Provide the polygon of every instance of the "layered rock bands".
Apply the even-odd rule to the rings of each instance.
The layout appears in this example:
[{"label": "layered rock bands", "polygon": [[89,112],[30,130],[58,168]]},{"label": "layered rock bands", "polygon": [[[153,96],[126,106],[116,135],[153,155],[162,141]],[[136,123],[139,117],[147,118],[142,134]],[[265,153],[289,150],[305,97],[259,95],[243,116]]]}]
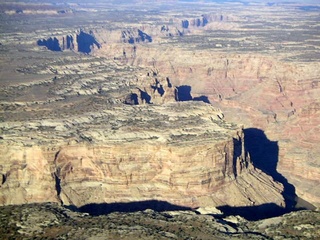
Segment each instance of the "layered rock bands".
[{"label": "layered rock bands", "polygon": [[[272,202],[283,206],[282,185],[273,181],[269,176],[252,166],[249,155],[244,147],[244,136],[241,127],[227,123],[222,119],[220,111],[209,104],[198,102],[177,102],[156,106],[143,105],[139,106],[127,105],[123,108],[115,108],[109,113],[104,112],[90,120],[95,123],[97,132],[79,129],[82,133],[72,138],[68,137],[52,145],[51,138],[59,139],[59,135],[76,132],[76,127],[69,126],[59,132],[60,128],[40,130],[40,123],[29,124],[29,146],[25,137],[19,142],[16,137],[7,135],[8,140],[1,144],[0,161],[2,182],[0,188],[0,205],[39,202],[58,202],[79,207],[91,203],[105,203],[156,200],[166,201],[178,205],[191,207],[228,205],[235,206],[249,206]],[[103,123],[108,115],[111,120],[111,115],[118,116],[119,128],[108,129]],[[49,137],[41,140],[43,144],[34,144],[42,136]],[[90,121],[81,125],[86,128]],[[145,116],[141,121],[138,117]],[[132,119],[130,123],[124,120]]]}]

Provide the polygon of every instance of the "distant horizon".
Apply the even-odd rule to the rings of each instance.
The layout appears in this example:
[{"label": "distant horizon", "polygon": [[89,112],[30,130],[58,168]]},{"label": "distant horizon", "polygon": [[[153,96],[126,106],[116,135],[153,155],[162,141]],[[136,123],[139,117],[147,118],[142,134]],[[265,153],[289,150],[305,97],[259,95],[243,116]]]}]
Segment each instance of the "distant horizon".
[{"label": "distant horizon", "polygon": [[69,1],[61,0],[46,0],[42,1],[38,0],[6,0],[5,4],[6,3],[12,3],[27,2],[48,3],[63,3],[65,4],[78,2],[76,3],[93,3],[97,2],[112,3],[120,3],[147,2],[200,2],[204,3],[209,2],[237,2],[256,3],[263,3],[263,2],[272,4],[272,3],[276,4],[277,3],[289,3],[293,4],[298,3],[311,4],[316,5],[320,4],[320,0],[267,0],[67,0]]}]

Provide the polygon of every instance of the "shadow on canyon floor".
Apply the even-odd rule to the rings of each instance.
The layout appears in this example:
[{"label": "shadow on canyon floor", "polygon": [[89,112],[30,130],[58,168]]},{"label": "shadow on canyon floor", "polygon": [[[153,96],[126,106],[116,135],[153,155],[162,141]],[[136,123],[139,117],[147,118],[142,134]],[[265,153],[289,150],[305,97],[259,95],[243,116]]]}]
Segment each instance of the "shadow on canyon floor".
[{"label": "shadow on canyon floor", "polygon": [[233,216],[238,215],[244,218],[249,221],[255,221],[264,219],[274,217],[280,216],[286,213],[290,212],[290,211],[277,205],[274,203],[269,203],[265,204],[254,206],[232,207],[227,205],[218,207],[217,208],[224,213],[221,217],[225,217],[233,215]]},{"label": "shadow on canyon floor", "polygon": [[277,171],[277,166],[279,159],[279,149],[277,141],[270,141],[262,130],[255,128],[249,128],[244,130],[245,145],[245,149],[250,155],[251,160],[253,164],[256,168],[260,169],[272,177],[276,181],[280,182],[284,186],[284,190],[282,194],[285,200],[285,206],[286,210],[292,210],[295,208],[297,195],[296,195],[294,186],[288,182],[286,178]]},{"label": "shadow on canyon floor", "polygon": [[241,207],[223,206],[217,208],[224,213],[224,216],[237,215],[241,216],[248,220],[253,221],[280,216],[286,213],[303,209],[316,210],[315,206],[297,196],[293,185],[289,183],[287,179],[277,171],[277,166],[279,159],[279,147],[277,141],[270,141],[261,129],[253,128],[244,129],[245,147],[245,151],[250,154],[251,160],[254,166],[272,177],[276,181],[281,183],[284,187],[282,194],[285,201],[285,206],[279,206],[274,203],[270,203],[254,206],[243,206]]},{"label": "shadow on canyon floor", "polygon": [[[203,95],[195,97],[192,97],[191,92],[192,88],[188,85],[183,85],[181,86],[177,86],[174,93],[175,95],[175,99],[177,102],[190,101],[199,101],[210,104],[209,98],[207,96]],[[152,97],[145,89],[143,90],[137,87],[137,88],[140,93],[141,94],[132,93],[128,95],[124,101],[125,104],[132,105],[136,105],[140,104],[140,102],[148,104],[153,104]],[[159,82],[156,80],[157,85],[150,85],[153,90],[153,91],[158,93],[161,97],[165,94],[165,90],[161,84],[158,86]],[[167,80],[168,87],[170,88],[172,87],[171,83]]]},{"label": "shadow on canyon floor", "polygon": [[206,103],[210,103],[208,97],[203,95],[198,97],[192,97],[191,93],[192,91],[192,87],[188,85],[184,85],[180,86],[177,86],[175,90],[175,100],[178,101],[201,101]]},{"label": "shadow on canyon floor", "polygon": [[76,207],[72,206],[65,206],[72,210],[76,210],[82,212],[88,213],[91,215],[96,216],[108,214],[114,212],[122,212],[127,213],[139,211],[143,211],[147,209],[151,209],[158,212],[167,211],[193,210],[190,208],[172,204],[168,203],[170,202],[155,200],[145,200],[147,201],[142,201],[123,203],[124,202],[118,203],[94,203],[85,205],[77,209]]},{"label": "shadow on canyon floor", "polygon": [[223,216],[238,215],[248,220],[253,221],[279,216],[292,211],[310,208],[310,204],[306,202],[302,204],[299,204],[299,209],[297,206],[297,201],[302,202],[304,201],[298,198],[295,191],[295,187],[289,183],[287,179],[277,171],[277,166],[279,159],[279,149],[277,141],[270,141],[262,130],[255,128],[249,128],[244,130],[245,142],[245,151],[250,154],[251,160],[254,166],[272,177],[276,181],[280,182],[284,187],[282,194],[285,200],[285,206],[283,207],[279,206],[274,203],[269,203],[256,206],[246,206],[240,207],[222,206],[217,208],[225,214]]}]

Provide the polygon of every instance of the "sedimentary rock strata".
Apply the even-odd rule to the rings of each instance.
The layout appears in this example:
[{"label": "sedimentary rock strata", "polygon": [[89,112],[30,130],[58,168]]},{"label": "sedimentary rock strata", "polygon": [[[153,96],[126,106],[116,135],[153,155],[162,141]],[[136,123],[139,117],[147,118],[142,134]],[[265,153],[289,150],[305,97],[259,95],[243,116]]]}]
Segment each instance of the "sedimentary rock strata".
[{"label": "sedimentary rock strata", "polygon": [[249,157],[244,148],[243,129],[221,120],[221,113],[208,104],[199,102],[182,102],[180,103],[170,103],[159,106],[118,106],[111,109],[81,117],[63,121],[53,120],[28,122],[24,126],[26,135],[21,134],[19,138],[15,137],[14,125],[9,123],[1,128],[8,134],[3,134],[6,143],[2,143],[1,154],[2,174],[5,178],[1,186],[1,205],[29,202],[60,201],[65,204],[79,207],[91,203],[140,201],[154,199],[166,201],[179,205],[192,207],[218,205],[258,205],[272,200],[283,206],[282,187],[265,174],[253,168]]},{"label": "sedimentary rock strata", "polygon": [[56,202],[79,207],[93,203],[106,203],[159,200],[190,207],[228,205],[249,206],[258,205],[272,201],[279,205],[286,206],[282,195],[283,187],[269,176],[253,167],[249,156],[244,147],[243,129],[238,125],[226,122],[222,111],[203,100],[192,96],[192,87],[174,86],[169,77],[164,76],[156,69],[138,69],[118,64],[114,61],[86,56],[71,55],[67,60],[52,60],[44,64],[21,69],[20,74],[31,74],[37,76],[53,76],[45,81],[19,83],[5,87],[2,91],[5,100],[2,104],[5,121],[1,123],[1,173],[3,177],[1,188],[1,205],[20,204],[27,202]]},{"label": "sedimentary rock strata", "polygon": [[[137,11],[133,15],[126,6],[119,7],[120,15],[110,3],[99,3],[100,10],[88,4],[70,6],[71,10],[65,16],[66,22],[53,18],[42,29],[43,15],[36,14],[30,18],[28,14],[2,12],[1,57],[1,176],[1,204],[53,201],[79,206],[94,202],[110,202],[155,199],[166,200],[186,206],[215,205],[253,205],[271,202],[284,205],[281,185],[254,167],[259,166],[246,150],[242,129],[257,129],[265,142],[276,145],[275,158],[271,159],[273,179],[283,174],[295,187],[291,194],[297,194],[315,204],[319,204],[319,175],[317,138],[319,93],[318,80],[319,73],[317,32],[318,26],[317,14],[298,5],[266,5],[259,3],[250,5],[226,4],[222,10],[217,3],[200,5],[191,11],[189,5],[177,4],[175,9],[169,2],[167,7],[141,2],[139,6],[152,9],[156,12]],[[257,144],[254,156],[268,155],[268,147]],[[33,23],[26,27],[15,18],[16,14]],[[20,34],[12,33],[12,24]]]}]

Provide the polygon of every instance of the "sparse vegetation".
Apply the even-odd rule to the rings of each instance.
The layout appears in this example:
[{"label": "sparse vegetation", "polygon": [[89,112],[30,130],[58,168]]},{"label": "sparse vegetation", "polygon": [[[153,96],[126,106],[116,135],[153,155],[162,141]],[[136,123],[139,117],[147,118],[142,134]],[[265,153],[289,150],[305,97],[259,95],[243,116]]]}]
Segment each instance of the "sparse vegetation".
[{"label": "sparse vegetation", "polygon": [[[312,239],[317,239],[320,235],[320,215],[318,212],[306,211],[301,211],[283,215],[279,224],[272,224],[268,225],[264,228],[258,228],[265,221],[251,222],[244,220],[238,223],[229,223],[216,216],[204,215],[197,215],[191,212],[177,212],[173,214],[170,212],[156,212],[152,210],[148,210],[141,212],[124,213],[116,212],[104,215],[94,217],[89,215],[84,217],[82,213],[73,212],[55,204],[48,204],[36,204],[0,207],[1,220],[0,227],[1,239],[84,239],[98,237],[102,237],[114,239],[120,237],[124,239],[166,239],[170,238],[189,239],[229,239],[231,235],[235,239],[272,239],[283,236],[286,238],[295,239],[305,238]],[[30,218],[30,215],[35,216],[39,215],[40,220],[42,215],[46,215],[46,223],[40,224],[39,220]],[[35,232],[35,226],[39,226]]]}]

